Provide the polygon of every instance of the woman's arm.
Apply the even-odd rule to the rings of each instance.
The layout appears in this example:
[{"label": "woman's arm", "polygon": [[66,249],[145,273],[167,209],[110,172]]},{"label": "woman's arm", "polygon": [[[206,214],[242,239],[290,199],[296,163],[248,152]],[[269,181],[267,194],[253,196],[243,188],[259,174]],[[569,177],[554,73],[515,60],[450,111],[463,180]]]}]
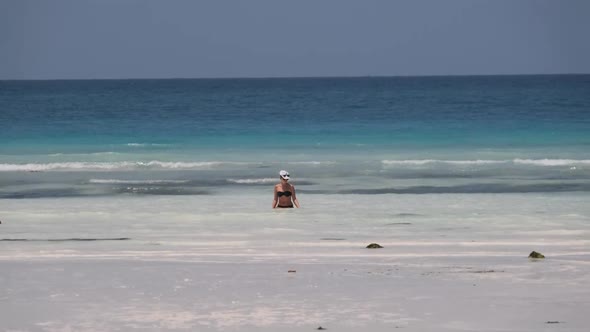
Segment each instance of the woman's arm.
[{"label": "woman's arm", "polygon": [[276,208],[278,201],[277,187],[275,185],[274,190],[274,196],[272,206],[273,209]]},{"label": "woman's arm", "polygon": [[294,204],[297,208],[300,208],[300,206],[296,196],[295,188],[292,184],[291,186],[292,190],[292,200]]}]

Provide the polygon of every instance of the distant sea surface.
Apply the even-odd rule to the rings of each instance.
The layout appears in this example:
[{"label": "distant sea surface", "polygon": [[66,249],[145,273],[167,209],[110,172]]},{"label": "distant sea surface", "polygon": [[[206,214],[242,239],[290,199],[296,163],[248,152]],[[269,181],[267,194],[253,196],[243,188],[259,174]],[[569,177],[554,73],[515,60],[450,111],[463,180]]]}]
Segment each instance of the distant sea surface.
[{"label": "distant sea surface", "polygon": [[312,195],[382,194],[513,193],[590,192],[590,74],[535,76],[405,77],[249,79],[90,80],[40,81],[0,81],[0,199],[55,197],[95,197],[119,195],[225,195],[229,193],[270,192],[281,168],[290,171],[300,193]]}]

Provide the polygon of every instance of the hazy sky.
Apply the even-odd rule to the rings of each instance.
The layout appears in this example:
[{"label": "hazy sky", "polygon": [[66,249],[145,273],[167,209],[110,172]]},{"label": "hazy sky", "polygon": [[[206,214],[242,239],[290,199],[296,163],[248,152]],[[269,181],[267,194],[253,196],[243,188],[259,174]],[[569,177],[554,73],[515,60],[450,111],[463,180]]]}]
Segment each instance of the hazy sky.
[{"label": "hazy sky", "polygon": [[236,77],[321,76],[488,74],[559,73],[590,73],[590,0],[495,0],[491,1],[411,0],[406,1],[348,0],[185,0],[69,0],[0,0],[0,79],[107,78]]}]

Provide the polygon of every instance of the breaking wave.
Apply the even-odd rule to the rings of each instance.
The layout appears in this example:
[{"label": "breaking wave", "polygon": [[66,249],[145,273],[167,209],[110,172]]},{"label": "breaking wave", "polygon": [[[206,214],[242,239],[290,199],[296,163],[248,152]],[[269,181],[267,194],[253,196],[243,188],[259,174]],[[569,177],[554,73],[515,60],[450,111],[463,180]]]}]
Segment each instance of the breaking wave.
[{"label": "breaking wave", "polygon": [[465,165],[478,165],[501,164],[526,165],[543,166],[563,166],[586,165],[590,165],[590,160],[560,159],[517,159],[519,158],[511,160],[446,160],[428,159],[406,160],[382,160],[382,164],[386,165],[404,165],[417,166],[431,164]]},{"label": "breaking wave", "polygon": [[235,164],[229,163],[212,161],[210,162],[164,162],[160,161],[136,162],[123,161],[121,162],[68,162],[48,163],[4,164],[0,164],[0,171],[18,171],[35,172],[72,170],[81,171],[104,170],[126,170],[149,169],[205,169],[225,164]]},{"label": "breaking wave", "polygon": [[101,184],[175,184],[188,183],[188,180],[132,180],[110,179],[90,179],[88,183]]},{"label": "breaking wave", "polygon": [[585,160],[563,159],[515,159],[512,161],[516,164],[534,165],[541,166],[564,166],[585,165],[590,165],[590,160]]},{"label": "breaking wave", "polygon": [[[0,163],[0,172],[18,171],[31,172],[58,171],[114,171],[163,169],[184,170],[215,169],[226,166],[257,166],[272,167],[277,163],[222,161],[197,161],[193,162],[177,161],[163,161],[154,160],[148,161],[88,162],[64,162],[42,163]],[[434,167],[438,165],[450,167],[455,166],[484,166],[491,165],[519,167],[529,166],[534,167],[569,167],[573,169],[577,166],[590,166],[590,160],[586,159],[518,159],[508,160],[448,160],[426,159],[392,160],[380,160],[382,167]],[[317,166],[333,166],[337,162],[329,161],[293,161],[280,163],[290,165]],[[229,182],[238,183],[267,183],[268,179],[238,179],[228,179]]]}]

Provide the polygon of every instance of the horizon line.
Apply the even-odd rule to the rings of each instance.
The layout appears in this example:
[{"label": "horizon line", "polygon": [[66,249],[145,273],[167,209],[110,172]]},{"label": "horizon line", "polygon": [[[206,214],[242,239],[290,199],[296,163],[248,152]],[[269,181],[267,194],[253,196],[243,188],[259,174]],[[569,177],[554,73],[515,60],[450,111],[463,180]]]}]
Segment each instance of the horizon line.
[{"label": "horizon line", "polygon": [[40,78],[6,79],[0,78],[0,81],[72,81],[127,80],[249,80],[282,79],[340,79],[363,78],[423,78],[446,77],[481,77],[502,76],[506,77],[515,76],[579,76],[590,75],[590,72],[586,73],[531,73],[509,74],[453,74],[397,75],[346,75],[308,76],[260,76],[212,77],[140,77],[118,78]]}]

